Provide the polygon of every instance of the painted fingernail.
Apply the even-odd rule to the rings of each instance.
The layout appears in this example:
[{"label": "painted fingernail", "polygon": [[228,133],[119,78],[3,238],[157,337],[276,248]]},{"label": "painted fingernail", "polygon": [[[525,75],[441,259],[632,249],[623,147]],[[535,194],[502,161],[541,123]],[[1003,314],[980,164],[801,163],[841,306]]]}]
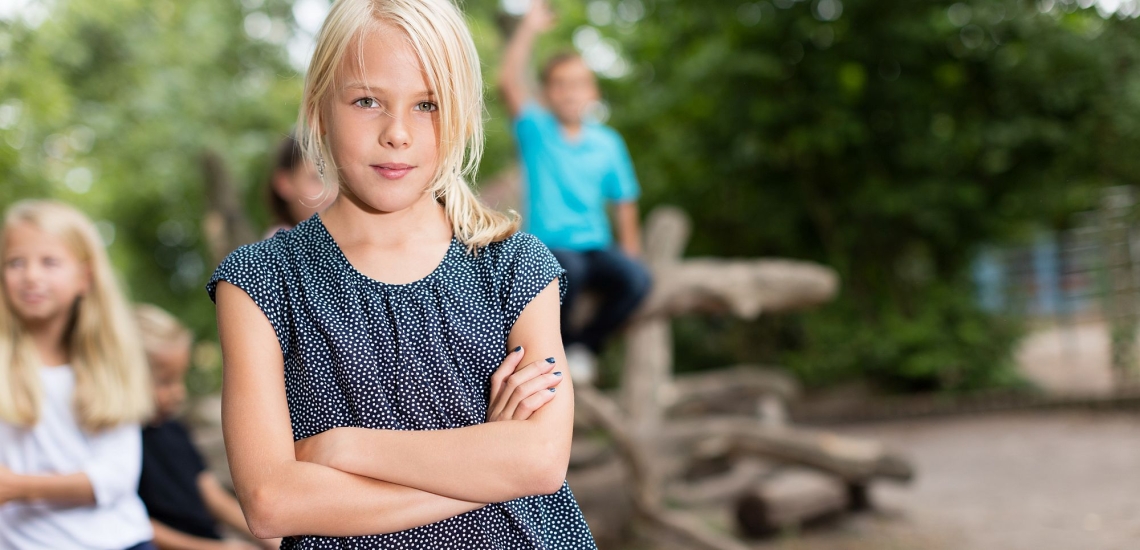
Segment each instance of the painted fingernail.
[{"label": "painted fingernail", "polygon": [[511,351],[513,352],[518,352],[522,350],[522,346],[518,346]]},{"label": "painted fingernail", "polygon": [[562,376],[562,372],[560,371],[556,371],[552,373],[554,374],[552,375],[558,376]]},{"label": "painted fingernail", "polygon": [[556,362],[554,357],[549,357],[545,359],[545,361],[551,364],[555,363]]},{"label": "painted fingernail", "polygon": [[556,388],[549,388],[550,393],[551,392],[555,392],[556,390]]}]

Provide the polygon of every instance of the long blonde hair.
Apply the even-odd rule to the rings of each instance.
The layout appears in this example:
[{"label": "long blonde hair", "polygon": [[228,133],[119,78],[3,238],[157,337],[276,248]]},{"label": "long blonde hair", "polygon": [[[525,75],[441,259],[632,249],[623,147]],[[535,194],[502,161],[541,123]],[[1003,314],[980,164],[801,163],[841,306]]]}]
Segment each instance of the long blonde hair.
[{"label": "long blonde hair", "polygon": [[424,69],[438,104],[440,141],[438,166],[428,190],[443,206],[456,236],[471,249],[507,238],[518,230],[519,220],[516,213],[509,217],[480,203],[468,182],[480,162],[484,145],[483,120],[484,115],[483,84],[478,55],[471,35],[457,7],[448,0],[336,0],[321,28],[305,80],[304,93],[298,117],[298,136],[306,156],[317,166],[324,164],[325,187],[339,184],[334,158],[321,134],[321,116],[337,83],[337,70],[349,47],[354,41],[363,49],[362,34],[375,30],[380,22],[390,23],[404,32]]},{"label": "long blonde hair", "polygon": [[[9,232],[16,224],[29,224],[62,240],[76,258],[85,265],[91,279],[89,289],[74,306],[69,330],[65,337],[76,382],[73,404],[79,423],[89,431],[94,432],[129,422],[141,422],[151,414],[153,403],[149,374],[133,318],[116,282],[104,247],[94,224],[84,215],[72,207],[53,201],[29,200],[15,203],[6,212],[0,237],[0,258],[6,258]],[[22,427],[32,427],[39,421],[42,393],[37,370],[42,364],[29,335],[8,302],[5,288],[0,309],[0,420]]]}]

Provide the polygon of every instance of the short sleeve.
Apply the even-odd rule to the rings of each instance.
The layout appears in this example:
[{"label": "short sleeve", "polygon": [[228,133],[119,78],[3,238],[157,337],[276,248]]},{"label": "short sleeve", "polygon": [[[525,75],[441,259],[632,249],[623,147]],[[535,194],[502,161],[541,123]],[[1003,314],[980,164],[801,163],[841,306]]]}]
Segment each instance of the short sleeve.
[{"label": "short sleeve", "polygon": [[606,177],[605,190],[607,197],[614,201],[623,202],[636,200],[640,194],[640,188],[625,141],[615,132],[611,132],[613,144],[612,148],[615,159],[613,171]]},{"label": "short sleeve", "polygon": [[285,321],[287,305],[287,290],[282,274],[282,263],[275,238],[240,247],[225,258],[214,272],[206,286],[210,298],[216,303],[216,294],[217,286],[220,281],[225,281],[241,289],[250,297],[269,320],[278,338],[283,354],[287,351],[287,325]]},{"label": "short sleeve", "polygon": [[557,277],[559,281],[559,296],[560,304],[565,295],[567,286],[564,275],[565,271],[547,247],[534,236],[520,231],[502,243],[504,246],[498,272],[500,290],[504,311],[504,330],[508,335],[525,307]]}]

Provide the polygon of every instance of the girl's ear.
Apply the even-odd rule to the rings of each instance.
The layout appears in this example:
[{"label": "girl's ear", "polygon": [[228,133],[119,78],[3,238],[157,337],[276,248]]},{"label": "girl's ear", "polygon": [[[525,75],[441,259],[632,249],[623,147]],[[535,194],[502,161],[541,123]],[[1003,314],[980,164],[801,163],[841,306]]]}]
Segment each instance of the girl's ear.
[{"label": "girl's ear", "polygon": [[274,193],[278,195],[283,200],[287,202],[291,202],[297,198],[293,184],[293,175],[288,170],[282,169],[276,169],[271,179],[271,184]]},{"label": "girl's ear", "polygon": [[326,127],[325,120],[328,115],[327,110],[328,109],[327,105],[328,101],[324,101],[325,105],[318,105],[315,111],[315,116],[316,120],[314,125],[317,129],[319,135],[324,136],[326,135]]},{"label": "girl's ear", "polygon": [[90,291],[94,283],[94,273],[89,264],[84,264],[82,270],[81,275],[80,296],[86,296]]}]

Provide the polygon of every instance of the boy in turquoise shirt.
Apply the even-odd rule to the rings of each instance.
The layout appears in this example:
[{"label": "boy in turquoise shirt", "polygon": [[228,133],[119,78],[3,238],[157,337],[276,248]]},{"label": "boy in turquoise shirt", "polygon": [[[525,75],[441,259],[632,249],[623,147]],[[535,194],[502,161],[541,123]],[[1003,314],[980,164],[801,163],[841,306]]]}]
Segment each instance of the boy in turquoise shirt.
[{"label": "boy in turquoise shirt", "polygon": [[[523,204],[526,229],[547,244],[567,272],[568,289],[562,307],[563,338],[574,375],[580,380],[592,378],[594,356],[599,353],[608,336],[624,323],[651,289],[648,270],[640,262],[641,245],[636,202],[640,191],[624,140],[614,129],[584,119],[585,109],[600,97],[595,76],[578,55],[563,54],[549,60],[541,74],[541,105],[529,96],[525,72],[536,37],[553,25],[553,18],[544,0],[533,0],[530,11],[522,18],[506,50],[498,87],[513,119],[513,128],[523,165]],[[572,328],[567,317],[577,296],[586,288],[602,295],[597,313],[580,329]],[[617,247],[606,209],[611,203],[616,229]]]}]

